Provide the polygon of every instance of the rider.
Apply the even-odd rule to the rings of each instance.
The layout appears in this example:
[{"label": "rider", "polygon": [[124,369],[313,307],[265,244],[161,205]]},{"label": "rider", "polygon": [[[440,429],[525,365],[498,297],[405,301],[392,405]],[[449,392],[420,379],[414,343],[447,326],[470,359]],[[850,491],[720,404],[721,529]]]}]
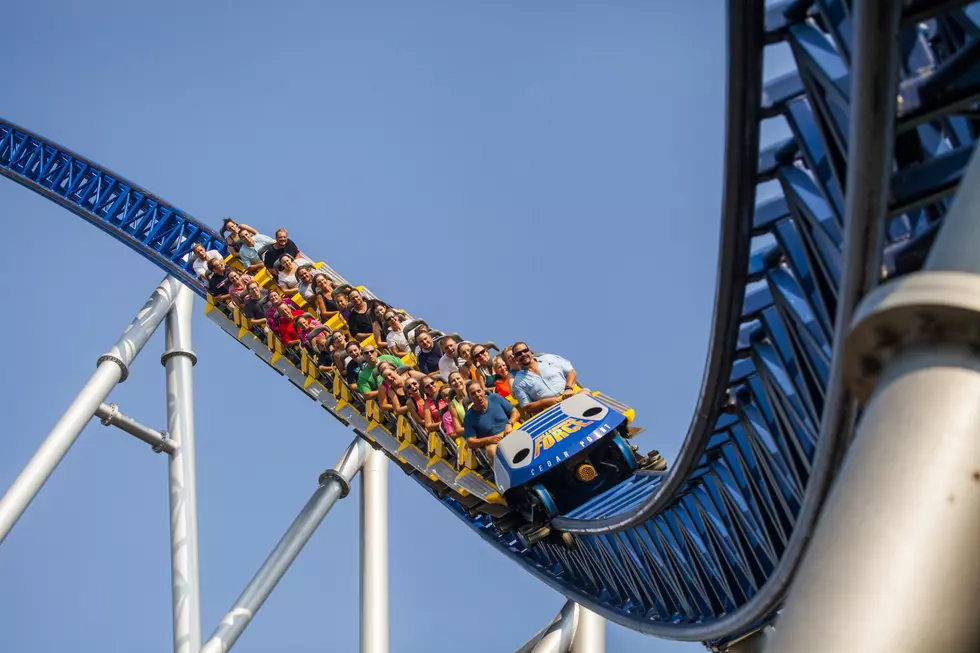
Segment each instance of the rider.
[{"label": "rider", "polygon": [[521,368],[511,379],[511,393],[521,407],[531,416],[583,390],[575,390],[577,375],[569,360],[553,354],[543,354],[535,357],[525,342],[519,341],[513,345],[512,351]]},{"label": "rider", "polygon": [[463,420],[464,438],[468,446],[473,449],[485,448],[489,456],[493,459],[498,443],[513,430],[520,418],[519,410],[508,401],[496,393],[487,396],[482,381],[470,381],[465,388],[472,403]]}]

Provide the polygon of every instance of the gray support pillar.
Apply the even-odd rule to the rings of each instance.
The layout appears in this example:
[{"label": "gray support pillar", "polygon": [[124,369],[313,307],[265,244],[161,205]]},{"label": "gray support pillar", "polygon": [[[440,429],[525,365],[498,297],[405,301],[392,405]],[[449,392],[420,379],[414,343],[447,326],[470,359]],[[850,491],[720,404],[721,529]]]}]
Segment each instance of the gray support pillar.
[{"label": "gray support pillar", "polygon": [[96,371],[73,401],[0,501],[0,544],[3,541],[43,485],[74,443],[81,432],[114,387],[128,377],[130,365],[169,311],[180,285],[174,278],[167,276],[155,290],[112,349],[99,359]]},{"label": "gray support pillar", "polygon": [[130,434],[152,446],[154,451],[173,455],[178,449],[166,434],[146,426],[119,411],[117,405],[101,403],[94,414],[106,426],[114,426],[123,431]]},{"label": "gray support pillar", "polygon": [[873,291],[863,302],[847,341],[850,383],[857,397],[868,401],[857,434],[827,502],[815,536],[786,603],[768,652],[791,653],[858,651],[862,653],[916,653],[980,651],[980,622],[975,601],[980,593],[980,415],[980,259],[976,255],[980,231],[980,158],[975,153],[927,261],[926,270],[888,283]]},{"label": "gray support pillar", "polygon": [[370,446],[358,437],[350,446],[335,467],[320,476],[319,486],[227,614],[202,648],[202,653],[227,653],[236,642],[288,569],[337,499],[346,496],[349,491],[349,485],[355,474],[361,469]]},{"label": "gray support pillar", "polygon": [[360,653],[388,653],[390,637],[389,615],[388,530],[388,458],[379,450],[369,447],[361,477],[361,506],[360,645]]},{"label": "gray support pillar", "polygon": [[563,606],[559,614],[554,618],[550,624],[540,631],[515,653],[569,653],[576,631],[580,609],[579,605],[569,600]]},{"label": "gray support pillar", "polygon": [[606,622],[604,618],[580,605],[578,622],[571,648],[571,653],[605,653],[606,647]]},{"label": "gray support pillar", "polygon": [[192,349],[191,328],[193,305],[193,292],[181,285],[166,321],[166,348],[161,360],[166,370],[168,430],[176,450],[169,460],[172,601],[173,617],[173,645],[175,653],[199,653],[201,645],[201,628],[199,579],[193,389],[192,369],[197,359]]}]

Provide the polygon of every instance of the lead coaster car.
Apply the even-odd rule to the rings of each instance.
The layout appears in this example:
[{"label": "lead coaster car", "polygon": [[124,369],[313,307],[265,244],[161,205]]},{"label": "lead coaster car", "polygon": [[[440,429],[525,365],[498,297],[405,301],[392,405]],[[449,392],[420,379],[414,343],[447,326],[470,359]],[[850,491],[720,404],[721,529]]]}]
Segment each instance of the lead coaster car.
[{"label": "lead coaster car", "polygon": [[638,467],[637,457],[626,439],[629,435],[627,416],[588,394],[583,392],[570,397],[534,417],[509,434],[499,443],[493,463],[495,481],[508,506],[513,510],[508,521],[496,524],[502,530],[518,529],[518,535],[529,545],[550,535],[550,519],[574,509],[632,476]]}]

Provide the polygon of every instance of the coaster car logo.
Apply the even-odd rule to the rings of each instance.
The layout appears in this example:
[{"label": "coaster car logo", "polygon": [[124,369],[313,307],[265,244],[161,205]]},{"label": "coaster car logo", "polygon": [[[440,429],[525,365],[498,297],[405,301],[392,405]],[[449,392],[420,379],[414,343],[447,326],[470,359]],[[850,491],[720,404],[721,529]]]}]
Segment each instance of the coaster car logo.
[{"label": "coaster car logo", "polygon": [[591,425],[593,422],[578,420],[573,418],[569,418],[534,438],[534,458],[537,458],[541,451],[550,449],[555,443],[560,441],[584,427]]}]

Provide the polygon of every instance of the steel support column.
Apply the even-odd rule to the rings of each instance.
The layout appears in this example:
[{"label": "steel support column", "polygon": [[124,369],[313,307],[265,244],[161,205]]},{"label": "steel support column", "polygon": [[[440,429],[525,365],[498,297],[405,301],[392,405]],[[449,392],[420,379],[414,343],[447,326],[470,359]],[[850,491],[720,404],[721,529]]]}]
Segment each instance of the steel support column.
[{"label": "steel support column", "polygon": [[177,448],[167,435],[144,425],[119,411],[116,405],[101,403],[95,413],[95,417],[99,418],[105,426],[113,426],[151,445],[156,452],[164,452],[171,455],[175,453]]},{"label": "steel support column", "polygon": [[764,653],[766,645],[770,638],[769,631],[764,629],[756,632],[728,646],[725,653]]},{"label": "steel support column", "polygon": [[167,277],[159,285],[110,351],[100,357],[96,371],[70,405],[0,501],[0,544],[3,541],[54,470],[61,461],[112,389],[128,377],[130,365],[168,313],[181,286],[173,277]]},{"label": "steel support column", "polygon": [[578,622],[570,651],[574,653],[605,653],[606,647],[606,622],[604,618],[582,606],[579,606],[579,613]]},{"label": "steel support column", "polygon": [[191,322],[193,307],[193,292],[181,285],[166,321],[166,348],[161,360],[166,370],[168,430],[176,450],[169,460],[172,601],[173,617],[173,645],[175,653],[198,653],[201,646],[201,626],[199,577],[193,389],[192,368],[196,361],[191,339]]},{"label": "steel support column", "polygon": [[571,649],[572,643],[575,636],[579,616],[580,606],[569,599],[563,606],[559,613],[550,624],[540,631],[530,640],[515,653],[568,653]]},{"label": "steel support column", "polygon": [[388,460],[381,451],[371,447],[367,454],[361,476],[361,537],[360,598],[361,602],[360,619],[360,652],[365,653],[388,653],[390,636],[389,623],[388,523]]},{"label": "steel support column", "polygon": [[830,495],[812,543],[778,623],[771,651],[789,653],[856,651],[867,653],[963,652],[980,650],[980,622],[975,611],[980,579],[980,394],[980,261],[975,254],[980,232],[980,160],[975,153],[923,271],[876,288],[863,302],[847,342],[851,384],[859,398],[869,398],[857,434]]},{"label": "steel support column", "polygon": [[281,539],[203,647],[201,653],[227,653],[236,642],[317,528],[337,499],[346,496],[349,491],[349,485],[355,474],[360,470],[371,446],[358,437],[348,448],[343,456],[333,469],[323,473],[320,478],[318,487]]}]

